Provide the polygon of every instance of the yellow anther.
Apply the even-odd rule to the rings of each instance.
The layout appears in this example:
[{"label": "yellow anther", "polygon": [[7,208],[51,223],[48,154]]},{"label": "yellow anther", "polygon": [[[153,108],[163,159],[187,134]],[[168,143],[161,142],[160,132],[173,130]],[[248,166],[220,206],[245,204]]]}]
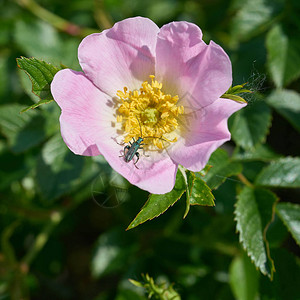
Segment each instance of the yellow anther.
[{"label": "yellow anther", "polygon": [[162,120],[163,119],[168,117],[169,115],[169,113],[167,112],[163,112],[161,115]]},{"label": "yellow anther", "polygon": [[145,81],[141,84],[141,88],[138,90],[129,91],[127,87],[123,87],[123,91],[118,90],[116,94],[121,100],[120,104],[116,111],[117,115],[117,122],[121,123],[121,126],[124,131],[124,142],[127,143],[133,138],[137,139],[142,135],[143,138],[147,138],[148,149],[152,145],[162,150],[165,146],[164,142],[173,143],[177,141],[177,137],[169,139],[166,136],[172,135],[173,131],[178,128],[177,116],[184,113],[184,107],[176,105],[179,99],[178,95],[172,96],[169,94],[165,94],[161,91],[162,87],[162,84],[156,80],[154,75],[150,75],[151,83]]}]

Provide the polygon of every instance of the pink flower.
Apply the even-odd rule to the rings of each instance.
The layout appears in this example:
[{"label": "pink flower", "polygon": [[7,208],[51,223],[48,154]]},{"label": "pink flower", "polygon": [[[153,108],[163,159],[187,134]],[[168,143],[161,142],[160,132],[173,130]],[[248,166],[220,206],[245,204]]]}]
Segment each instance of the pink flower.
[{"label": "pink flower", "polygon": [[[68,69],[61,70],[55,76],[51,86],[52,95],[62,110],[60,118],[61,134],[68,147],[76,154],[90,156],[103,155],[111,166],[131,183],[152,193],[161,194],[171,191],[174,186],[177,169],[179,164],[192,171],[200,171],[206,164],[212,152],[231,137],[226,123],[229,116],[246,105],[228,99],[220,98],[232,84],[231,62],[221,47],[211,41],[208,45],[203,42],[201,30],[194,24],[186,22],[172,22],[160,28],[148,18],[136,17],[118,22],[110,29],[87,36],[81,43],[78,50],[79,61],[83,72],[78,72]],[[138,137],[144,137],[144,149],[139,149],[140,159],[136,164],[137,156],[127,163],[124,159],[129,147],[124,152],[124,146]]]}]

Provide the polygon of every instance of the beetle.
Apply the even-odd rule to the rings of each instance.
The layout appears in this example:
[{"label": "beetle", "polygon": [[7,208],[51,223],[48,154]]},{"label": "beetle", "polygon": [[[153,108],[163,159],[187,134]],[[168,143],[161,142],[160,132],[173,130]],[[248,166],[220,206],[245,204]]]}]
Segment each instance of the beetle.
[{"label": "beetle", "polygon": [[[125,162],[130,162],[136,155],[137,159],[134,163],[135,167],[138,169],[139,169],[136,165],[139,160],[140,156],[139,152],[138,151],[139,149],[143,149],[143,142],[145,138],[157,138],[163,140],[167,142],[172,142],[162,137],[150,137],[152,136],[142,138],[142,130],[140,122],[138,118],[136,117],[138,121],[141,133],[141,137],[138,137],[137,141],[133,136],[133,142],[132,144],[129,140],[130,147],[129,145],[126,145],[124,148],[124,154],[119,156],[120,157],[124,157]],[[149,156],[144,154],[144,156],[149,157]]]},{"label": "beetle", "polygon": [[139,169],[136,165],[139,160],[140,156],[139,152],[138,151],[139,149],[143,149],[142,145],[144,145],[143,143],[144,139],[142,137],[142,131],[139,119],[136,117],[138,121],[141,133],[141,137],[138,137],[138,139],[136,141],[134,137],[133,139],[133,143],[132,144],[129,140],[130,147],[129,145],[126,145],[124,148],[124,154],[118,157],[124,157],[125,162],[130,162],[136,155],[137,159],[134,163],[135,167],[138,169]]},{"label": "beetle", "polygon": [[140,156],[139,152],[137,151],[140,149],[144,149],[140,146],[145,144],[142,143],[144,138],[140,137],[136,140],[133,137],[133,143],[129,142],[130,146],[128,145],[127,144],[124,148],[124,155],[119,156],[122,157],[124,157],[125,162],[130,162],[136,155],[137,159],[134,163],[135,167],[138,169],[139,169],[136,165],[139,160]]}]

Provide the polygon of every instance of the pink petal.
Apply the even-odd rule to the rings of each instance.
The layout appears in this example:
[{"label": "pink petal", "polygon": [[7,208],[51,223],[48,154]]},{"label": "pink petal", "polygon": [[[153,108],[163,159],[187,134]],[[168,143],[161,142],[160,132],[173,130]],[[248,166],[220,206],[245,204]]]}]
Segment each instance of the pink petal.
[{"label": "pink petal", "polygon": [[221,47],[211,41],[209,45],[205,44],[202,40],[202,32],[196,25],[186,22],[172,22],[162,27],[158,36],[156,52],[156,73],[158,80],[162,81],[166,91],[169,93],[178,94],[180,98],[180,104],[194,108],[196,103],[200,103],[202,107],[208,105],[217,99],[228,90],[232,82],[232,74],[231,63],[227,55]]},{"label": "pink petal", "polygon": [[147,18],[137,17],[135,18],[129,18],[115,24],[112,28],[105,31],[87,36],[81,43],[78,50],[78,55],[80,64],[87,77],[98,87],[103,91],[111,96],[115,96],[118,89],[121,90],[126,86],[131,90],[140,88],[142,82],[149,79],[149,75],[154,74],[155,49],[157,36],[159,29],[156,24]]},{"label": "pink petal", "polygon": [[179,140],[168,150],[170,157],[177,163],[192,171],[196,172],[202,170],[205,166],[211,154],[220,146],[225,142],[229,140],[231,136],[227,125],[227,121],[230,115],[247,105],[245,104],[241,104],[229,99],[219,98],[219,99],[203,109],[196,112],[185,117],[185,123],[182,127],[186,130],[185,137]]},{"label": "pink petal", "polygon": [[91,81],[86,78],[83,73],[74,71],[69,69],[65,69],[58,72],[55,76],[51,84],[51,91],[54,99],[62,109],[62,113],[60,117],[61,134],[67,146],[76,154],[91,156],[99,155],[100,153],[97,144],[102,135],[101,130],[101,118],[107,110],[105,104],[108,100],[106,95],[93,85]]},{"label": "pink petal", "polygon": [[60,118],[61,132],[63,138],[68,147],[76,154],[91,156],[102,154],[111,166],[131,183],[143,189],[156,194],[162,194],[170,191],[174,187],[177,167],[165,152],[161,154],[155,153],[148,157],[143,156],[143,149],[138,150],[141,156],[137,165],[139,169],[134,166],[135,158],[127,164],[124,160],[123,155],[124,145],[119,145],[116,140],[118,136],[112,102],[109,97],[92,84],[90,80],[85,77],[83,73],[73,71],[68,69],[64,69],[56,74],[51,85],[51,91],[55,100],[62,109],[62,113]]},{"label": "pink petal", "polygon": [[[101,144],[100,151],[113,169],[127,179],[130,183],[135,185],[142,189],[154,194],[163,194],[171,191],[174,187],[177,169],[177,165],[166,155],[152,155],[149,157],[144,156],[142,149],[139,150],[140,158],[137,164],[138,169],[133,165],[136,160],[135,156],[132,161],[127,163],[124,161],[124,157],[119,157],[124,154],[123,146],[119,146],[114,140],[115,146],[106,139],[105,142]],[[147,155],[151,153],[146,153]]]}]

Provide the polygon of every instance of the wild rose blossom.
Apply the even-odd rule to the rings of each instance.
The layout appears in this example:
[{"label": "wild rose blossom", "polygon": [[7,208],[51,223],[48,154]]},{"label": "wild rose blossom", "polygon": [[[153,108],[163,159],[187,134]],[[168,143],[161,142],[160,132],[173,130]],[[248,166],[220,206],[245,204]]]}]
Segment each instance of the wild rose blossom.
[{"label": "wild rose blossom", "polygon": [[[230,138],[227,123],[229,116],[246,105],[228,99],[220,98],[229,88],[232,82],[232,73],[231,62],[223,49],[212,41],[207,45],[202,39],[202,32],[195,24],[184,22],[172,22],[160,28],[148,18],[136,17],[118,22],[110,29],[87,36],[81,43],[78,50],[79,62],[84,72],[78,72],[68,69],[61,70],[55,76],[51,86],[51,91],[55,100],[61,108],[62,112],[60,118],[61,134],[67,146],[76,154],[90,156],[103,155],[111,166],[131,183],[152,193],[161,194],[168,192],[174,187],[177,169],[179,164],[192,171],[199,171],[204,168],[212,152]],[[139,150],[140,158],[135,167],[136,157],[128,163],[124,159],[124,144],[139,138],[143,137],[145,146]]]}]

